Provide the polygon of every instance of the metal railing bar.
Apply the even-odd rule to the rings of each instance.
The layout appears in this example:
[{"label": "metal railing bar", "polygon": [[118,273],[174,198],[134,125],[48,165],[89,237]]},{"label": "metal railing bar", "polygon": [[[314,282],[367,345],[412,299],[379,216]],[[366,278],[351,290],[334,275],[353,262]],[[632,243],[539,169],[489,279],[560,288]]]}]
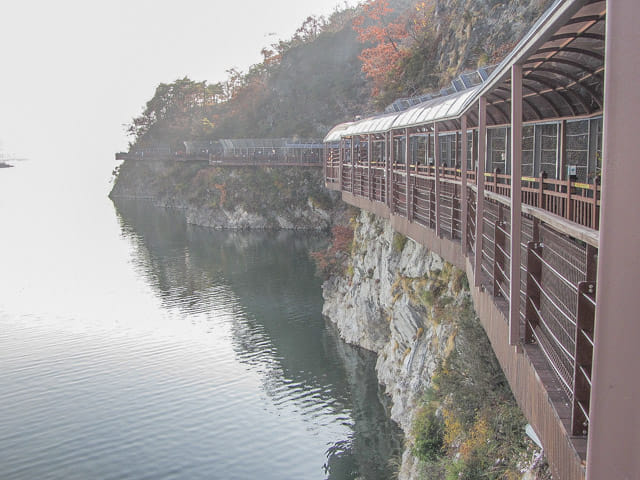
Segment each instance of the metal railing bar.
[{"label": "metal railing bar", "polygon": [[565,354],[571,361],[573,363],[575,363],[575,358],[573,354],[562,344],[547,324],[538,308],[533,303],[529,297],[531,304],[539,319],[541,325],[545,326],[545,331],[552,337],[555,342],[561,349]]},{"label": "metal railing bar", "polygon": [[593,307],[596,307],[596,301],[593,299],[587,294],[583,292],[580,294],[585,298],[591,303]]},{"label": "metal railing bar", "polygon": [[502,287],[501,281],[500,283],[498,280],[497,284],[498,288],[502,295],[505,300],[509,300],[509,296]]},{"label": "metal railing bar", "polygon": [[569,321],[572,326],[576,327],[576,322],[570,317],[558,306],[544,289],[540,285],[540,284],[530,272],[529,275],[532,279],[538,288],[544,295],[547,299],[556,309],[558,311]]},{"label": "metal railing bar", "polygon": [[510,281],[510,279],[506,274],[502,268],[501,268],[499,264],[496,263],[496,267],[500,273],[502,277],[505,281]]},{"label": "metal railing bar", "polygon": [[[538,345],[547,359],[548,362],[556,374],[556,375],[565,386],[568,391],[572,392],[573,390],[562,374],[555,365],[549,353],[544,346],[543,342],[541,342],[537,332],[533,328],[532,332],[536,340]],[[573,395],[570,396],[573,397]]]},{"label": "metal railing bar", "polygon": [[511,238],[511,237],[510,233],[503,229],[500,225],[496,224],[496,228],[506,236],[506,237]]},{"label": "metal railing bar", "polygon": [[481,267],[481,269],[485,271],[485,272],[489,277],[489,278],[493,280],[493,274],[489,272],[487,268],[486,268],[484,264],[482,264]]},{"label": "metal railing bar", "polygon": [[593,349],[594,345],[594,341],[591,337],[584,329],[580,329],[580,331],[582,334],[587,340]]},{"label": "metal railing bar", "polygon": [[508,253],[502,248],[500,244],[496,243],[495,245],[499,250],[505,257],[508,261],[511,257],[510,253]]},{"label": "metal railing bar", "polygon": [[589,423],[590,421],[588,413],[582,402],[579,401],[575,403],[577,403],[587,422]]},{"label": "metal railing bar", "polygon": [[576,293],[578,290],[577,286],[572,283],[567,279],[559,272],[545,260],[534,250],[532,248],[531,252],[550,270],[560,279]]},{"label": "metal railing bar", "polygon": [[589,385],[590,388],[592,384],[590,375],[582,365],[580,365],[579,368],[579,370],[587,381]]}]

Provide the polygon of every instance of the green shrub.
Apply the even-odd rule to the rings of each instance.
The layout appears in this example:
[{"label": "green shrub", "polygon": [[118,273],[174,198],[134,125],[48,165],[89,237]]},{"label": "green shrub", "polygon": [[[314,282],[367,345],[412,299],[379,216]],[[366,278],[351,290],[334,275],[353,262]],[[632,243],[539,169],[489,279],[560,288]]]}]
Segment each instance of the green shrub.
[{"label": "green shrub", "polygon": [[437,415],[433,403],[418,411],[414,420],[412,433],[414,438],[413,453],[416,457],[423,461],[435,461],[443,454],[444,426],[442,421]]},{"label": "green shrub", "polygon": [[393,237],[392,244],[393,250],[398,253],[401,253],[404,249],[405,246],[407,242],[407,238],[405,235],[395,232]]}]

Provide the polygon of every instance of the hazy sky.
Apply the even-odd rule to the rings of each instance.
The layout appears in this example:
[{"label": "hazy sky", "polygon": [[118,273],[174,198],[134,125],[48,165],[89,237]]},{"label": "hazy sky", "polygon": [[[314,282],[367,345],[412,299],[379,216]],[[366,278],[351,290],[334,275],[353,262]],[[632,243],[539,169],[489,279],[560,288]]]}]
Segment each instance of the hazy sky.
[{"label": "hazy sky", "polygon": [[0,139],[8,151],[35,158],[93,156],[99,161],[126,147],[127,141],[122,125],[138,115],[158,84],[186,76],[195,80],[220,81],[226,77],[225,70],[235,66],[243,70],[260,59],[260,50],[280,38],[288,38],[309,14],[330,14],[342,0],[271,0],[267,1],[165,0],[110,0],[106,1],[78,0],[2,0],[0,7],[0,40],[2,65],[0,79]]}]

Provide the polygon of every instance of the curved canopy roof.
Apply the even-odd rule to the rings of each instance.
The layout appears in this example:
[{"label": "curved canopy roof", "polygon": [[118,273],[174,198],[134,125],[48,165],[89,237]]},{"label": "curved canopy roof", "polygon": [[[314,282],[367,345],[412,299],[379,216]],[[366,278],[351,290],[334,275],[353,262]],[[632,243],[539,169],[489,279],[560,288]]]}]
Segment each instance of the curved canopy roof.
[{"label": "curved canopy roof", "polygon": [[285,148],[321,148],[322,144],[320,140],[314,139],[292,139],[284,138],[266,139],[220,139],[219,141],[224,150],[251,149],[262,149]]},{"label": "curved canopy roof", "polygon": [[484,83],[460,92],[428,100],[402,112],[378,116],[338,125],[325,137],[325,142],[337,141],[341,137],[380,133],[390,130],[417,126],[437,122],[455,122],[466,112],[470,128],[477,125],[476,105],[480,96],[486,97],[488,124],[494,125],[510,123],[511,67],[515,64],[523,65],[523,113],[525,121],[530,121],[597,114],[602,111],[603,100],[606,0],[556,0],[512,51],[491,73]]}]

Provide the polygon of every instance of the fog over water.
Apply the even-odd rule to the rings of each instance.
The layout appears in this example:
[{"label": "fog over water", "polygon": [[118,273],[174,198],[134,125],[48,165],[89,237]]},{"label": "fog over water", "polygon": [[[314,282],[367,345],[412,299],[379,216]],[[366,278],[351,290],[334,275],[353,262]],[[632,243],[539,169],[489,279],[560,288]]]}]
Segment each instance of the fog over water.
[{"label": "fog over water", "polygon": [[260,59],[260,48],[292,34],[309,14],[330,14],[336,0],[249,2],[118,0],[100,3],[70,0],[55,2],[26,0],[1,4],[2,74],[0,78],[0,137],[5,151],[30,159],[0,173],[0,479],[168,478],[330,478],[334,480],[389,478],[401,446],[399,432],[386,414],[369,354],[345,345],[321,318],[321,287],[306,252],[317,243],[316,236],[218,233],[187,226],[181,216],[133,202],[114,205],[108,198],[115,153],[128,147],[123,126],[140,113],[158,84],[186,76],[198,81],[221,82],[228,67],[246,68]]},{"label": "fog over water", "polygon": [[124,149],[127,143],[122,126],[138,115],[158,84],[187,76],[197,81],[217,82],[226,79],[226,69],[236,67],[244,71],[261,59],[260,49],[290,36],[309,14],[330,14],[339,2],[335,0],[316,0],[309,2],[290,0],[225,2],[198,0],[171,1],[165,0],[114,0],[102,2],[75,0],[25,0],[0,2],[0,36],[2,71],[0,78],[0,138],[6,150],[45,161],[80,161],[103,165],[112,158],[113,152]]},{"label": "fog over water", "polygon": [[0,266],[0,476],[3,480],[112,478],[141,479],[272,479],[293,478],[342,480],[390,478],[400,447],[399,430],[388,418],[375,375],[372,355],[344,344],[321,316],[321,286],[306,252],[322,246],[318,234],[218,232],[186,225],[183,216],[139,201],[111,202],[106,196],[108,182],[83,167],[83,182],[71,181],[64,163],[30,161],[0,171]]}]

